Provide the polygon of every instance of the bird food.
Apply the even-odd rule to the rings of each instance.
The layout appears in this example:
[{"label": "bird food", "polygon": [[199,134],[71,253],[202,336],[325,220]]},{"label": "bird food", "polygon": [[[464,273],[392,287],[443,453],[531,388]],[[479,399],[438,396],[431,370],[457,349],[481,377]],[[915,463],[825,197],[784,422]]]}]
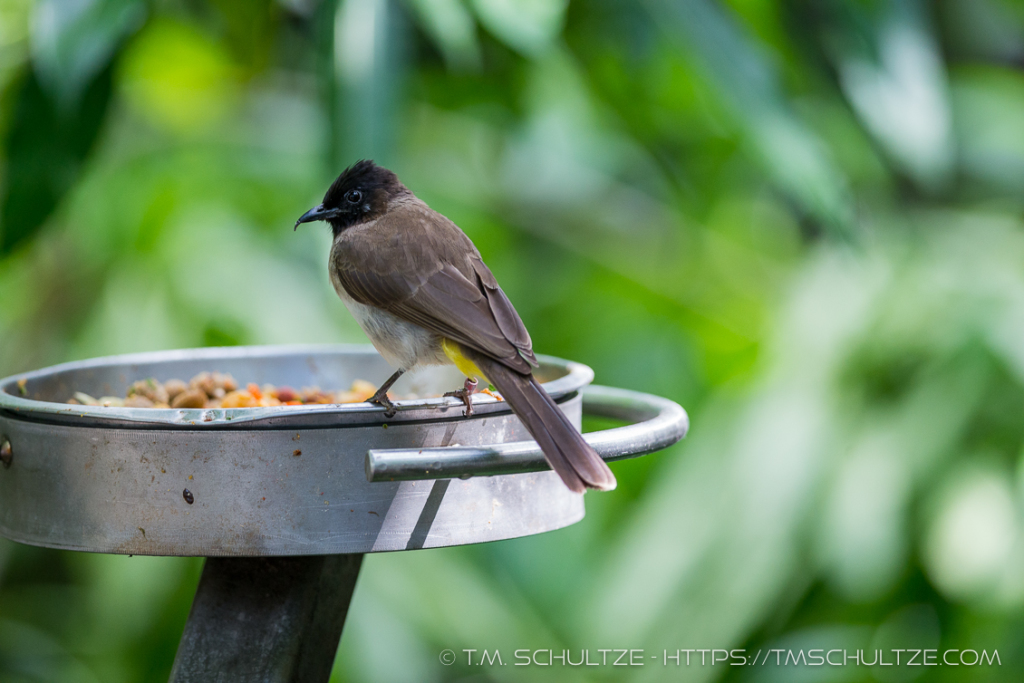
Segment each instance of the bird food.
[{"label": "bird food", "polygon": [[364,402],[375,393],[375,386],[364,380],[356,379],[348,390],[326,391],[316,387],[304,387],[300,391],[288,386],[249,383],[243,387],[229,374],[217,372],[201,372],[186,382],[180,379],[170,379],[163,383],[153,378],[136,381],[127,388],[125,397],[107,396],[97,398],[78,391],[67,403],[72,404],[109,407],[198,409],[268,407],[288,405],[337,404]]}]

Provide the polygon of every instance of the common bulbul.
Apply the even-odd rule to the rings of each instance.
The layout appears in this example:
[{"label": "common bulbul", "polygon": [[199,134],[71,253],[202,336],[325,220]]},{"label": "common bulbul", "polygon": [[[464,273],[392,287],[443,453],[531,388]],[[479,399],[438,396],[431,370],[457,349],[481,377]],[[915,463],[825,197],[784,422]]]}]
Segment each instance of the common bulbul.
[{"label": "common bulbul", "polygon": [[494,386],[537,441],[548,462],[572,491],[582,492],[587,488],[610,490],[616,486],[615,476],[531,374],[537,363],[529,334],[518,314],[473,244],[459,227],[415,196],[392,172],[365,159],[344,170],[328,189],[321,204],[302,215],[295,224],[326,220],[334,235],[329,261],[329,275],[334,288],[381,355],[397,370],[369,400],[383,406],[388,417],[397,411],[386,392],[403,373],[421,365],[454,364],[467,378],[462,389],[445,394],[463,399],[467,415],[472,414],[472,393],[479,379]]}]

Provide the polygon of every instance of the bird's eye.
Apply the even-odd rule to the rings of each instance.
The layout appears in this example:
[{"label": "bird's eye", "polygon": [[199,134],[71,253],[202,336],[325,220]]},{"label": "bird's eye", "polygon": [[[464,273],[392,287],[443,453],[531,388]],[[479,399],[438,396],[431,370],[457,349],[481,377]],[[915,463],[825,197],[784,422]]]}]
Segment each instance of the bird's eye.
[{"label": "bird's eye", "polygon": [[353,204],[358,204],[362,199],[362,193],[358,190],[349,190],[345,195],[345,199],[349,202]]}]

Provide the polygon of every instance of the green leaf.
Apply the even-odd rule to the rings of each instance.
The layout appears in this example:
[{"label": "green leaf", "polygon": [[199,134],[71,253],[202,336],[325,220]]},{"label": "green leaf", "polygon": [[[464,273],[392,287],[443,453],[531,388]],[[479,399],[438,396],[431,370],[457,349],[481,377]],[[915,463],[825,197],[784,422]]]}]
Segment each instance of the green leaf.
[{"label": "green leaf", "polygon": [[565,15],[568,4],[567,0],[473,0],[473,6],[482,25],[497,38],[513,49],[526,56],[536,56],[546,51],[560,34],[565,20]]},{"label": "green leaf", "polygon": [[113,64],[123,38],[140,27],[145,16],[145,4],[139,0],[41,0],[34,8],[32,26],[32,66],[13,90],[11,122],[6,132],[6,177],[0,204],[0,258],[36,233],[78,177],[80,169],[96,140],[106,114],[111,95]]},{"label": "green leaf", "polygon": [[40,82],[45,90],[65,106],[72,104],[84,93],[99,72],[109,64],[123,37],[139,29],[145,17],[145,4],[137,0],[41,0],[34,9],[32,39],[32,61]]},{"label": "green leaf", "polygon": [[946,72],[937,39],[921,2],[893,2],[868,11],[854,3],[832,16],[828,14],[820,29],[825,50],[835,67],[841,89],[866,130],[874,137],[896,165],[920,187],[935,192],[948,186],[954,170],[955,152]]},{"label": "green leaf", "polygon": [[479,70],[481,63],[480,45],[477,39],[475,22],[471,14],[460,0],[407,0],[418,22],[443,54],[446,64],[456,70]]},{"label": "green leaf", "polygon": [[6,180],[0,208],[0,257],[7,255],[17,246],[34,235],[78,177],[82,166],[98,135],[107,111],[112,91],[112,64],[108,65],[93,77],[74,106],[64,106],[45,90],[33,71],[26,73],[16,96],[13,117],[4,145],[7,150]]},{"label": "green leaf", "polygon": [[793,111],[782,91],[772,55],[719,6],[706,0],[675,2],[668,0],[648,0],[647,5],[655,20],[671,39],[679,42],[694,59],[706,78],[714,87],[744,137],[748,152],[773,179],[778,187],[827,230],[844,239],[850,239],[853,230],[854,212],[845,177],[831,161],[822,142]]}]

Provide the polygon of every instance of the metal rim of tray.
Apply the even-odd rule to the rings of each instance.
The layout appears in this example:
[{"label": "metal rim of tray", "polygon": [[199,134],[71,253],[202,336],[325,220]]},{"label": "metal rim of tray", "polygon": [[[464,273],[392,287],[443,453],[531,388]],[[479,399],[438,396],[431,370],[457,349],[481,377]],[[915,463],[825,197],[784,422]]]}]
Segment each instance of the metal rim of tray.
[{"label": "metal rim of tray", "polygon": [[[53,399],[84,382],[116,392],[130,380],[196,369],[253,370],[252,378],[269,381],[304,371],[315,380],[383,375],[387,365],[370,347],[332,346],[192,350],[121,356],[60,365],[2,381],[0,421],[0,533],[15,540],[49,547],[132,554],[230,556],[358,553],[456,545],[522,536],[567,526],[584,517],[583,499],[565,488],[523,426],[504,403],[484,395],[473,417],[466,419],[458,399],[425,399],[405,402],[399,415],[385,419],[381,408],[363,403],[308,407],[302,425],[272,417],[303,408],[232,409],[234,424],[155,422],[145,412],[186,414],[212,411],[88,408],[10,396],[24,376],[30,396]],[[614,418],[632,424],[584,434],[587,441],[607,460],[637,457],[669,446],[685,436],[689,423],[684,409],[670,400],[633,391],[586,385],[594,373],[584,365],[544,358],[546,375],[566,374],[545,384],[577,428],[582,414]],[[452,378],[445,373],[422,378],[424,393],[432,393]],[[215,368],[215,362],[228,356],[241,360]],[[69,407],[78,421],[63,419]]]},{"label": "metal rim of tray", "polygon": [[[29,382],[63,373],[113,366],[129,366],[189,360],[208,360],[212,363],[220,360],[261,359],[327,352],[363,353],[376,359],[378,353],[368,344],[303,344],[290,345],[200,348],[115,355],[65,363],[0,379],[0,411],[9,411],[24,419],[51,420],[86,426],[207,429],[252,428],[306,417],[329,418],[332,425],[359,424],[384,420],[384,408],[367,402],[356,403],[219,409],[164,409],[88,406],[37,400],[17,395],[18,382]],[[561,373],[559,377],[543,383],[545,390],[557,401],[573,395],[593,380],[593,370],[586,365],[549,356],[539,355],[540,371]],[[400,411],[387,422],[446,419],[436,409],[459,407],[462,401],[452,396],[394,401]],[[486,394],[476,394],[473,399],[475,411],[480,414],[510,412],[509,406]],[[453,418],[458,411],[447,410],[447,419]]]}]

